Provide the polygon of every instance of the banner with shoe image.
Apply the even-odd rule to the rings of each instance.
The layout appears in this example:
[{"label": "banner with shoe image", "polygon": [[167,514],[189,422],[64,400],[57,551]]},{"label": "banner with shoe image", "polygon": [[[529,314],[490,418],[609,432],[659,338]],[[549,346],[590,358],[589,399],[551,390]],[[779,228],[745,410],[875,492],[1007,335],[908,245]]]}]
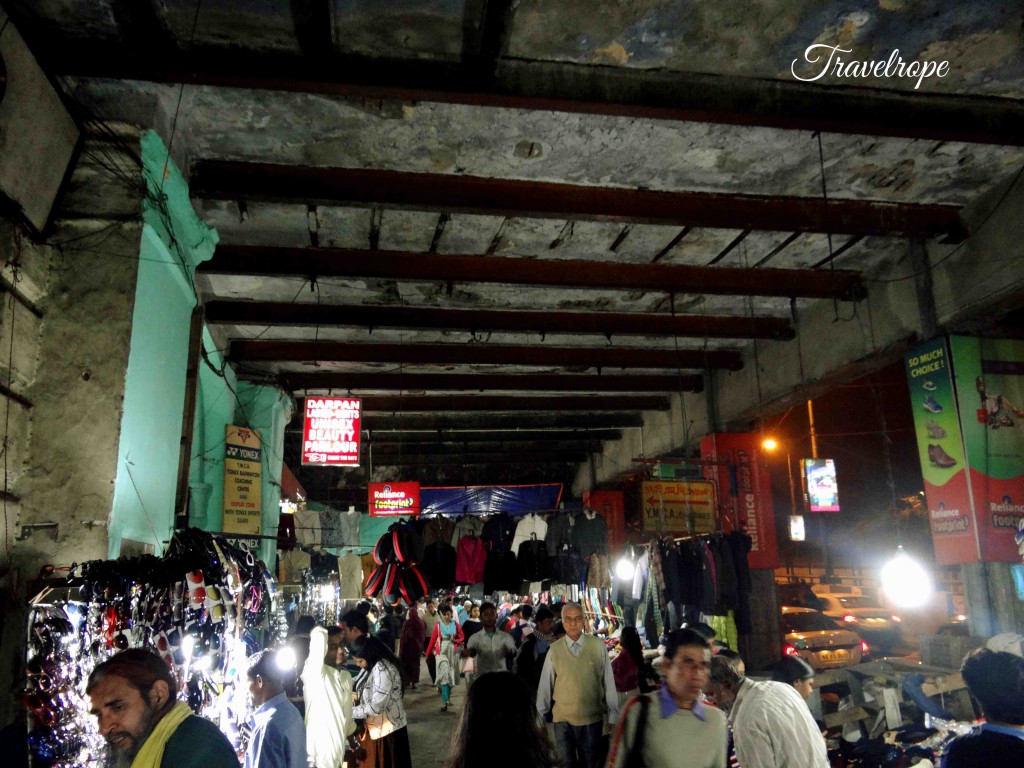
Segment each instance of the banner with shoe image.
[{"label": "banner with shoe image", "polygon": [[1017,562],[1020,557],[1014,536],[1024,515],[1024,341],[1008,339],[987,339],[952,335],[949,340],[966,457],[979,536],[982,560],[989,562]]},{"label": "banner with shoe image", "polygon": [[978,562],[1016,562],[1020,557],[1014,536],[1024,516],[1024,341],[953,336],[947,341],[941,338],[920,346],[905,357],[907,374],[936,560],[944,565]]},{"label": "banner with shoe image", "polygon": [[904,357],[931,531],[937,562],[946,565],[977,562],[979,558],[978,532],[970,496],[962,436],[948,348],[944,337],[919,346]]}]

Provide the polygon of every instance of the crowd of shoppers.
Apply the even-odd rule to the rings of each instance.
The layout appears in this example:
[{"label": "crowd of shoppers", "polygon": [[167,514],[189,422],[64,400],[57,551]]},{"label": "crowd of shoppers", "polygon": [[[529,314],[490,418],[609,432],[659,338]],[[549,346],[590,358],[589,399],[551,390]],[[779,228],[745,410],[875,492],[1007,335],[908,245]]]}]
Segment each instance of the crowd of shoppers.
[{"label": "crowd of shoppers", "polygon": [[[174,677],[159,655],[142,649],[126,650],[94,668],[86,689],[111,768],[237,768],[240,758],[245,768],[411,768],[412,757],[404,692],[417,687],[423,656],[445,711],[450,707],[452,690],[464,678],[468,690],[444,767],[633,768],[685,765],[700,768],[829,768],[825,740],[806,703],[814,688],[814,668],[798,657],[786,657],[775,668],[771,681],[750,679],[738,654],[718,648],[701,626],[670,631],[662,640],[660,675],[648,663],[636,628],[624,627],[617,641],[621,651],[611,662],[604,641],[585,631],[585,609],[577,603],[560,604],[560,622],[549,605],[517,611],[501,620],[495,603],[455,605],[428,600],[410,607],[399,625],[399,611],[384,614],[376,627],[365,606],[344,614],[337,627],[300,626],[307,633],[289,640],[288,650],[301,656],[290,672],[276,649],[251,656],[246,676],[253,711],[238,754],[215,725],[197,717],[178,699]],[[948,744],[940,768],[1024,764],[1024,657],[981,648],[966,657],[961,674],[988,721]],[[458,618],[460,608],[468,620],[478,614],[480,629],[468,634]]]}]

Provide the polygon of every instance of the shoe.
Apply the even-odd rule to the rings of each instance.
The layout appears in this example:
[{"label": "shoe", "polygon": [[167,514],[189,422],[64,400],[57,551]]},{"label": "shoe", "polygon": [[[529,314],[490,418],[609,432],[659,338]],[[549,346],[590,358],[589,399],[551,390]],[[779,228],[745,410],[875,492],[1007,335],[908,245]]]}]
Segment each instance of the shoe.
[{"label": "shoe", "polygon": [[933,391],[937,389],[936,384],[930,380],[926,380],[922,385],[923,389],[927,391]]},{"label": "shoe", "polygon": [[929,438],[938,440],[947,437],[947,431],[933,419],[928,419],[925,423]]},{"label": "shoe", "polygon": [[941,413],[943,410],[943,406],[936,401],[934,397],[928,396],[923,399],[923,407],[927,410],[933,413]]},{"label": "shoe", "polygon": [[441,711],[447,711],[448,709],[448,703],[444,703],[442,706]]},{"label": "shoe", "polygon": [[936,445],[928,444],[928,457],[930,462],[934,465],[940,468],[950,468],[956,465],[957,461],[948,455],[940,445]]}]

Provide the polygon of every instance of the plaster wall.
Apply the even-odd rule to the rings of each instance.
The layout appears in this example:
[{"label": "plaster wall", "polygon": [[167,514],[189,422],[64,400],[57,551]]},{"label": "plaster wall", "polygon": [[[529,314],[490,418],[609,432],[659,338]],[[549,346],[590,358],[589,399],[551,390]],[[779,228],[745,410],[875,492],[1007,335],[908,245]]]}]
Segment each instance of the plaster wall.
[{"label": "plaster wall", "polygon": [[[5,540],[0,552],[0,590],[5,601],[0,619],[0,689],[7,690],[18,677],[24,638],[25,605],[33,582],[44,563],[59,566],[105,557],[107,550],[107,525],[112,503],[121,414],[142,229],[140,195],[130,193],[142,180],[132,149],[116,143],[87,140],[44,239],[35,238],[19,225],[0,218],[0,281],[5,287],[0,303],[0,376],[5,387],[25,398],[31,407],[0,397],[6,437],[5,477],[10,496],[4,503]],[[8,722],[15,699],[0,697],[0,722]],[[27,171],[25,181],[38,181],[43,195],[50,177],[35,178]],[[11,285],[21,299],[12,300]],[[45,121],[45,111],[34,118]]]},{"label": "plaster wall", "polygon": [[37,370],[27,395],[33,404],[30,445],[25,473],[16,488],[23,502],[21,525],[58,522],[57,529],[25,530],[16,555],[26,573],[33,576],[41,563],[63,565],[107,556],[107,524],[112,504],[120,428],[142,227],[141,221],[121,223],[89,218],[63,221],[51,239],[67,244],[53,253],[50,287],[43,308]]}]

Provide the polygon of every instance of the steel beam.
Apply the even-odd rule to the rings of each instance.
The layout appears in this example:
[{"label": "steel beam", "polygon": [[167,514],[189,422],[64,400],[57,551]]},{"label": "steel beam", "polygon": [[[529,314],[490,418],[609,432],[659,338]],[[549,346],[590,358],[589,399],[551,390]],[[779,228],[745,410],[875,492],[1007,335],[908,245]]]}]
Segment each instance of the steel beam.
[{"label": "steel beam", "polygon": [[211,49],[131,60],[122,48],[108,43],[56,36],[52,27],[43,28],[27,16],[19,16],[19,28],[29,38],[41,63],[53,74],[330,95],[346,98],[465,104],[476,106],[766,127],[795,130],[1021,146],[1024,142],[1024,106],[1015,98],[930,94],[872,88],[849,88],[802,83],[786,79],[743,78],[732,74],[698,73],[499,58],[495,72],[485,79],[461,63],[334,54],[327,67],[322,60],[262,51]]},{"label": "steel beam", "polygon": [[[613,441],[622,439],[622,431],[617,429],[584,429],[570,430],[566,429],[536,430],[527,429],[470,431],[466,430],[406,431],[391,431],[376,429],[370,431],[364,430],[366,444],[381,445],[413,445],[447,443],[465,444],[497,441],[501,442],[528,441],[534,443],[559,443],[593,445],[598,445],[603,441]],[[301,429],[294,432],[301,433]]]},{"label": "steel beam", "polygon": [[382,362],[433,365],[461,364],[470,365],[493,364],[586,368],[685,368],[692,369],[719,368],[739,371],[742,367],[742,354],[732,350],[683,350],[615,347],[583,347],[523,346],[481,344],[357,344],[338,342],[268,341],[234,340],[230,344],[230,357],[233,362]]},{"label": "steel beam", "polygon": [[189,186],[195,197],[222,200],[253,200],[330,205],[373,205],[452,213],[466,213],[527,218],[545,218],[753,230],[817,232],[871,236],[933,237],[940,235],[962,238],[965,232],[957,205],[913,204],[805,197],[780,197],[603,187],[446,174],[288,165],[220,160],[201,160],[194,164]]},{"label": "steel beam", "polygon": [[565,451],[563,452],[527,452],[519,455],[509,452],[482,454],[473,453],[447,456],[442,455],[404,454],[389,453],[378,456],[374,453],[368,460],[375,466],[432,466],[490,464],[559,463],[577,464],[586,461],[589,454],[582,451]]},{"label": "steel beam", "polygon": [[660,375],[524,374],[495,375],[491,374],[435,374],[304,372],[285,372],[280,375],[284,387],[292,392],[316,390],[325,395],[331,390],[358,392],[368,390],[398,390],[412,392],[443,391],[559,391],[583,393],[588,392],[701,392],[703,387],[703,377],[694,374],[672,375]]},{"label": "steel beam", "polygon": [[725,295],[857,299],[867,296],[861,273],[849,270],[751,269],[659,264],[628,264],[574,259],[558,260],[466,255],[443,255],[398,251],[377,251],[325,248],[285,248],[269,246],[220,245],[212,258],[199,266],[199,271],[206,274],[363,278],[468,284],[474,282],[571,288]]},{"label": "steel beam", "polygon": [[390,454],[413,454],[458,456],[459,454],[502,453],[523,454],[531,451],[546,452],[558,452],[569,451],[581,453],[600,452],[603,444],[599,441],[547,441],[543,442],[523,441],[504,441],[470,442],[410,443],[406,448],[393,443],[383,444],[375,441],[371,444],[364,442],[364,448],[371,446],[375,456]]},{"label": "steel beam", "polygon": [[514,331],[543,333],[670,336],[704,338],[748,338],[789,340],[795,337],[791,321],[785,317],[678,315],[647,313],[485,310],[469,309],[444,309],[395,305],[349,305],[213,300],[205,304],[205,321],[214,324],[317,326],[346,326],[372,328],[421,328],[478,331]]},{"label": "steel beam", "polygon": [[371,431],[454,430],[458,431],[471,430],[490,431],[494,432],[519,429],[535,430],[544,429],[560,430],[571,429],[618,429],[643,426],[643,418],[641,414],[633,412],[615,413],[575,414],[469,414],[457,415],[443,414],[369,415],[363,419],[362,429]]},{"label": "steel beam", "polygon": [[663,396],[643,395],[593,396],[580,396],[564,395],[519,397],[503,395],[435,396],[396,395],[392,396],[362,396],[362,413],[382,412],[409,413],[433,411],[473,412],[478,411],[498,412],[503,411],[596,411],[653,410],[666,411],[670,409],[669,399]]}]

